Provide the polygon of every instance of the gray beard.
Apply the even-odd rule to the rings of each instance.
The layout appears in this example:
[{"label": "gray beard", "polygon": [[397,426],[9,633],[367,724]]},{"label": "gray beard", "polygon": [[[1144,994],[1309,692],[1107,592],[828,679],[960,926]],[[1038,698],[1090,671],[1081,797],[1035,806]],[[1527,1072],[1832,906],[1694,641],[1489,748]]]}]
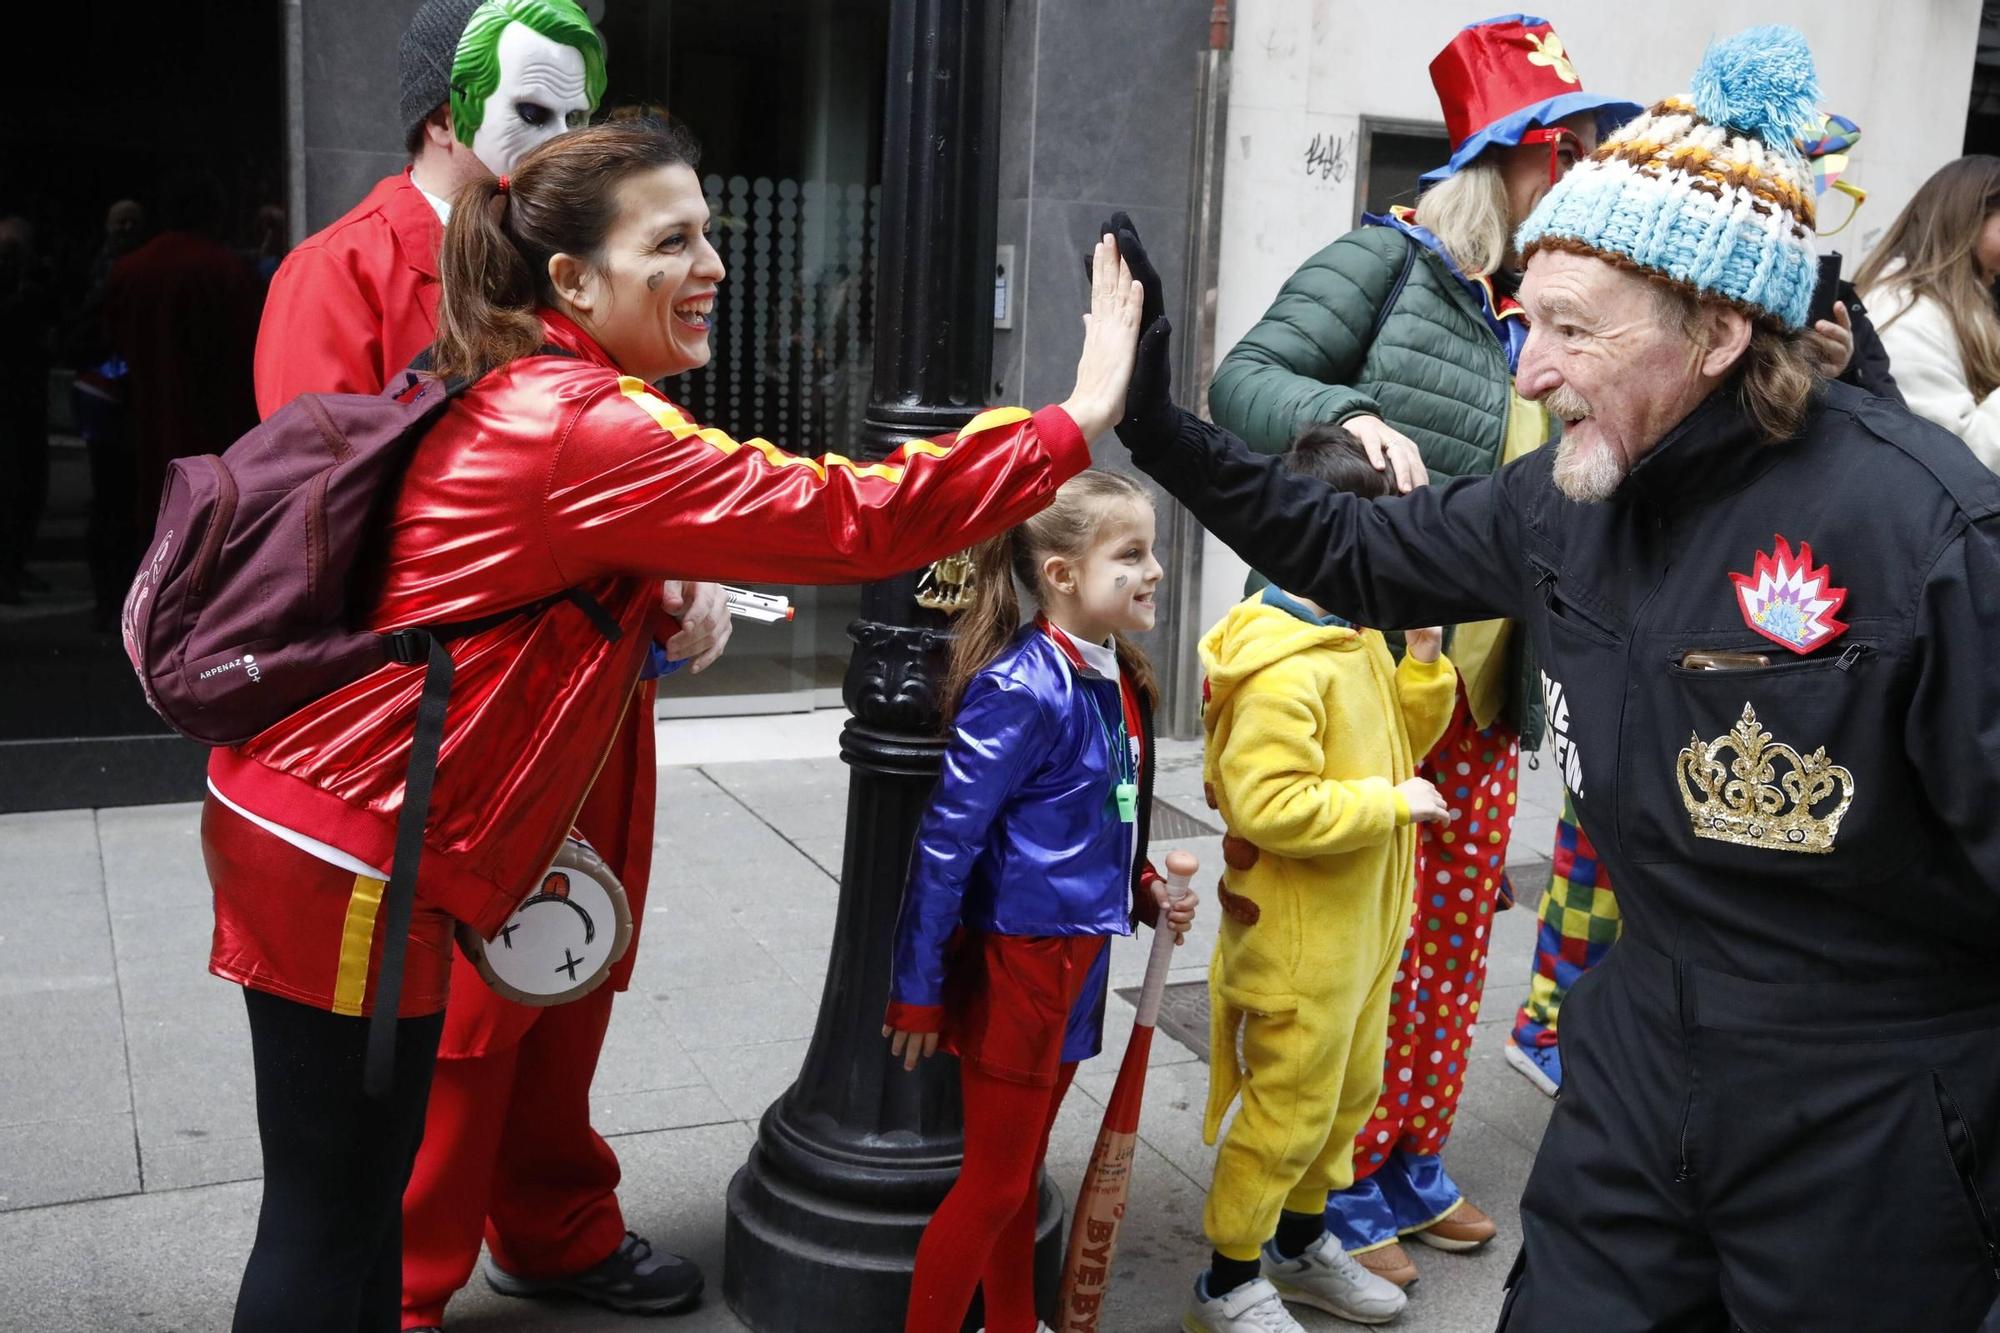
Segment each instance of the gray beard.
[{"label": "gray beard", "polygon": [[1566,434],[1559,442],[1553,470],[1553,479],[1557,487],[1567,498],[1580,503],[1597,503],[1610,499],[1622,484],[1628,472],[1623,460],[1609,447],[1601,446],[1587,453],[1579,452]]}]

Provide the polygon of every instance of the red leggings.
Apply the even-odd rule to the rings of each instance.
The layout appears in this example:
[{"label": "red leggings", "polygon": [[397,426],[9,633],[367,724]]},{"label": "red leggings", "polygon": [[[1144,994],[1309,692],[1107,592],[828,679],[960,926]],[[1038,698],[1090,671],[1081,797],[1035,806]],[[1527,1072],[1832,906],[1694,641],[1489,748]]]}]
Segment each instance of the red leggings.
[{"label": "red leggings", "polygon": [[1035,1086],[983,1074],[968,1063],[960,1064],[964,1115],[964,1154],[958,1179],[927,1225],[917,1252],[904,1333],[959,1333],[976,1286],[984,1286],[986,1333],[1034,1333],[1038,1323],[1033,1290],[1037,1183],[1055,1116],[1078,1065],[1063,1063],[1053,1086]]}]

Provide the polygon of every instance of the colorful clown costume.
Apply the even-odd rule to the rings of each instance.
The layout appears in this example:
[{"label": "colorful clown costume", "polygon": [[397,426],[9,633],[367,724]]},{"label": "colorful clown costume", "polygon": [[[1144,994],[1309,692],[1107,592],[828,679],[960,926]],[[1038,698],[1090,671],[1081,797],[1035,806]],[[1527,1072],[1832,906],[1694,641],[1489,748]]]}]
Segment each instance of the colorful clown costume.
[{"label": "colorful clown costume", "polygon": [[1557,828],[1550,885],[1541,902],[1529,994],[1515,1020],[1510,1040],[1521,1056],[1509,1051],[1510,1064],[1528,1060],[1560,1087],[1559,1063],[1551,1074],[1547,1056],[1535,1061],[1531,1052],[1554,1052],[1558,1042],[1558,1018],[1563,999],[1580,978],[1603,959],[1620,935],[1622,920],[1608,875],[1589,840],[1577,824],[1573,802],[1567,795]]},{"label": "colorful clown costume", "polygon": [[1203,638],[1200,648],[1206,679],[1204,782],[1227,828],[1220,896],[1223,918],[1210,972],[1212,1060],[1203,1139],[1212,1143],[1233,1100],[1243,1101],[1220,1146],[1204,1214],[1204,1230],[1219,1255],[1255,1260],[1282,1212],[1320,1213],[1329,1191],[1348,1185],[1355,1162],[1349,1145],[1373,1104],[1399,946],[1406,935],[1416,840],[1407,802],[1397,788],[1445,725],[1457,678],[1448,660],[1393,662],[1379,633],[1323,616],[1272,587],[1240,604]]},{"label": "colorful clown costume", "polygon": [[1445,734],[1417,771],[1437,786],[1454,816],[1449,823],[1422,827],[1417,852],[1415,907],[1397,971],[1378,1100],[1354,1140],[1354,1184],[1328,1200],[1328,1228],[1350,1253],[1367,1252],[1439,1222],[1461,1204],[1462,1195],[1440,1162],[1463,1088],[1483,988],[1492,915],[1503,889],[1505,853],[1517,804],[1518,742],[1502,722],[1478,727],[1461,692]]}]

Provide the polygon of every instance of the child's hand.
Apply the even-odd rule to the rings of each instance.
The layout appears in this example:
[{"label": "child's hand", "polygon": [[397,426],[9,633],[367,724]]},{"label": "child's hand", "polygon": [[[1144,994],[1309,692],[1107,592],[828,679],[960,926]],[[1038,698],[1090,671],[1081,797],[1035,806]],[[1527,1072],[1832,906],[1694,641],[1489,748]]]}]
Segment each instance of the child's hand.
[{"label": "child's hand", "polygon": [[1449,812],[1444,800],[1437,788],[1430,782],[1419,777],[1413,777],[1398,785],[1397,789],[1404,797],[1409,807],[1413,823],[1443,823],[1449,820]]},{"label": "child's hand", "polygon": [[1187,889],[1178,899],[1174,898],[1166,881],[1154,878],[1148,884],[1160,910],[1153,923],[1155,929],[1173,929],[1177,946],[1184,942],[1185,934],[1195,919],[1199,896],[1192,888]]},{"label": "child's hand", "polygon": [[902,1058],[906,1071],[913,1071],[921,1059],[934,1055],[938,1047],[939,1034],[935,1032],[917,1032],[883,1026],[881,1035],[891,1038],[892,1057]]},{"label": "child's hand", "polygon": [[1443,632],[1441,627],[1406,630],[1405,636],[1406,648],[1409,655],[1419,663],[1428,664],[1436,662],[1441,654]]}]

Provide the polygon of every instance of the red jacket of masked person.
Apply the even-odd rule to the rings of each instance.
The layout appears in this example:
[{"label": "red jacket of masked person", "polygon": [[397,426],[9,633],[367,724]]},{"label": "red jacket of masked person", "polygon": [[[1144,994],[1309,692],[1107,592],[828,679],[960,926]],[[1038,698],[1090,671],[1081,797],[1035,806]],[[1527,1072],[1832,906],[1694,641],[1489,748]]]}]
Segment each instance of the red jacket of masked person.
[{"label": "red jacket of masked person", "polygon": [[[475,619],[576,587],[590,593],[626,631],[612,643],[569,603],[452,642],[455,672],[418,890],[424,899],[489,936],[498,929],[567,832],[630,701],[659,618],[661,577],[762,582],[849,582],[884,577],[997,533],[1042,507],[1061,483],[1089,465],[1088,445],[1062,410],[989,409],[952,438],[911,442],[878,464],[798,457],[694,423],[642,381],[622,374],[572,321],[545,311],[544,341],[574,354],[524,357],[486,376],[452,404],[416,452],[387,523],[384,585],[367,623],[377,630]],[[380,867],[389,866],[423,669],[389,663],[234,748],[214,751],[209,778],[230,802]]]},{"label": "red jacket of masked person", "polygon": [[436,208],[405,172],[381,180],[355,208],[290,252],[272,279],[256,341],[255,378],[257,413],[265,418],[303,392],[375,393],[434,341],[439,294],[438,261],[444,229]]}]

